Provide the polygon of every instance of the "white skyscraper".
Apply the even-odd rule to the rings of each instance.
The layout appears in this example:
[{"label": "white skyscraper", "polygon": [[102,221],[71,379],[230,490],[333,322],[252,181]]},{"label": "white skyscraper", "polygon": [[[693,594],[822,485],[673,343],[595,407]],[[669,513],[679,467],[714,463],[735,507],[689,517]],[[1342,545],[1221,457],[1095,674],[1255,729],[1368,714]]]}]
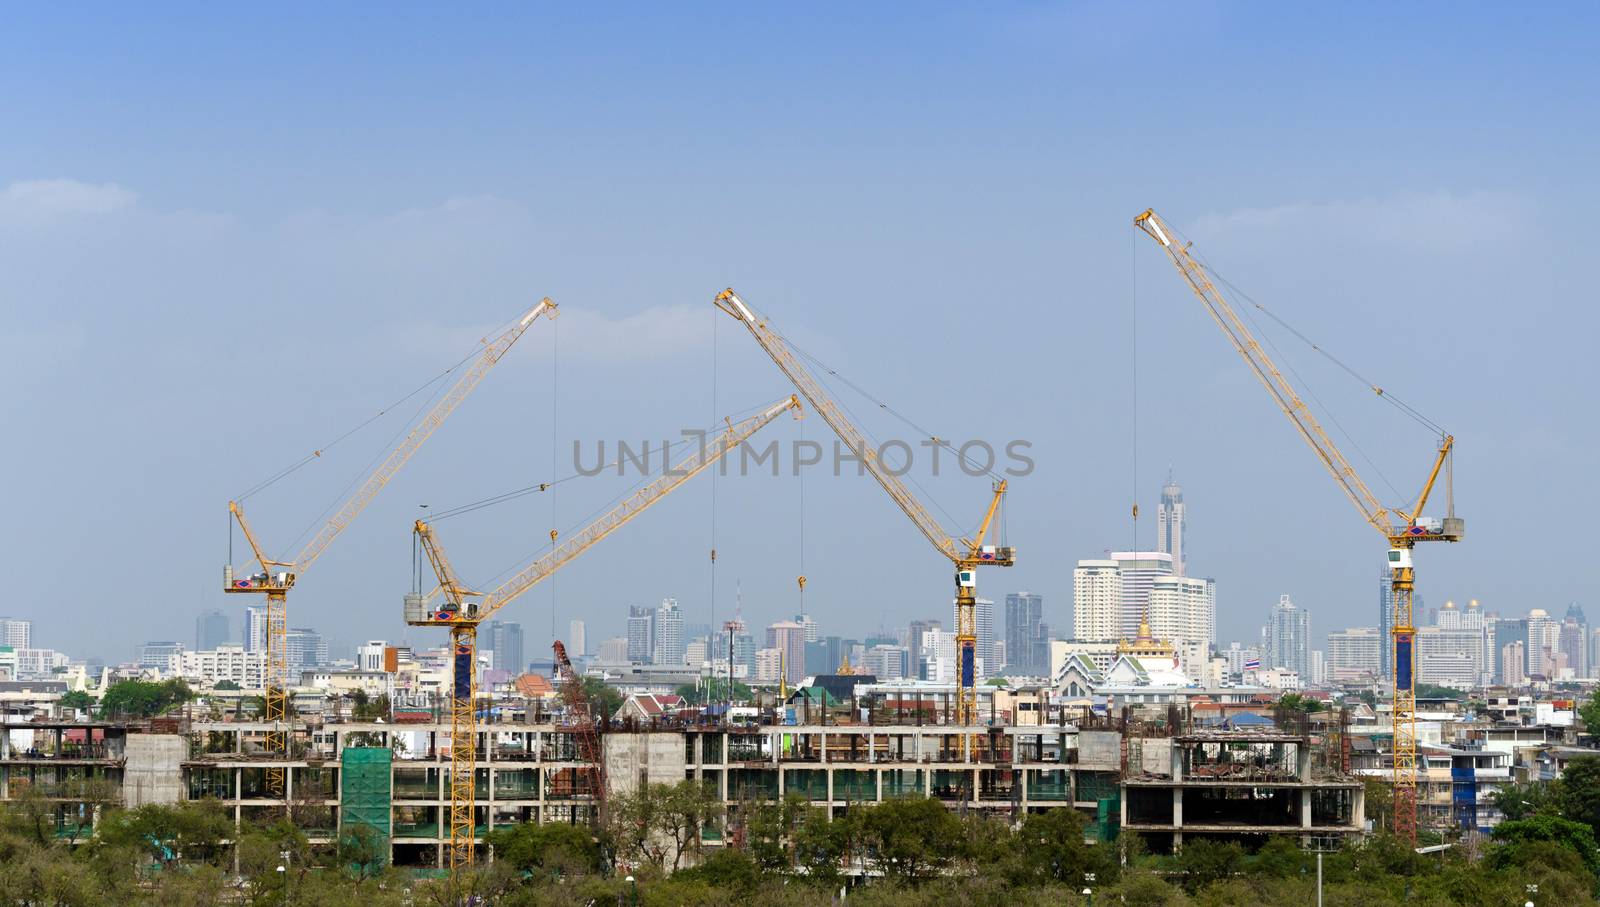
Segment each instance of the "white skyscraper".
[{"label": "white skyscraper", "polygon": [[1110,559],[1116,563],[1122,578],[1122,592],[1118,632],[1118,638],[1132,638],[1137,635],[1140,622],[1144,619],[1151,589],[1156,577],[1173,575],[1173,556],[1165,552],[1113,552]]},{"label": "white skyscraper", "polygon": [[1186,576],[1186,550],[1184,544],[1186,525],[1186,514],[1181,487],[1173,479],[1169,470],[1168,482],[1162,489],[1157,515],[1157,527],[1158,551],[1172,555],[1172,573],[1178,576]]},{"label": "white skyscraper", "polygon": [[[1178,576],[1158,576],[1153,579],[1148,601],[1150,633],[1153,637],[1170,641],[1181,649],[1187,644],[1204,660],[1215,640],[1215,583],[1208,579]],[[1185,665],[1185,670],[1198,669],[1197,665]]]},{"label": "white skyscraper", "polygon": [[1310,678],[1309,642],[1309,613],[1295,605],[1285,593],[1271,611],[1266,632],[1266,668],[1283,668],[1294,671],[1304,678]]},{"label": "white skyscraper", "polygon": [[1073,638],[1080,640],[1117,640],[1121,635],[1122,576],[1115,560],[1080,560],[1074,571],[1074,615]]},{"label": "white skyscraper", "polygon": [[0,644],[12,647],[16,649],[25,649],[32,648],[31,632],[32,626],[31,620],[6,617],[0,619]]},{"label": "white skyscraper", "polygon": [[264,652],[267,647],[268,623],[268,609],[264,606],[250,606],[245,609],[243,645],[246,651],[253,652]]},{"label": "white skyscraper", "polygon": [[568,639],[566,643],[569,652],[577,656],[583,656],[587,654],[586,641],[586,624],[584,620],[576,619],[570,621]]},{"label": "white skyscraper", "polygon": [[980,679],[997,674],[1000,667],[994,624],[994,600],[977,598],[975,604],[976,657],[978,658],[977,673]]},{"label": "white skyscraper", "polygon": [[1331,679],[1335,681],[1355,681],[1379,677],[1382,669],[1381,649],[1386,643],[1377,627],[1358,627],[1328,633],[1327,668]]},{"label": "white skyscraper", "polygon": [[686,641],[683,635],[683,612],[679,609],[675,599],[667,598],[655,612],[655,663],[660,664],[684,664],[686,655]]},{"label": "white skyscraper", "polygon": [[366,671],[384,671],[384,655],[387,641],[381,640],[371,640],[358,647],[357,654],[357,665],[359,670]]}]

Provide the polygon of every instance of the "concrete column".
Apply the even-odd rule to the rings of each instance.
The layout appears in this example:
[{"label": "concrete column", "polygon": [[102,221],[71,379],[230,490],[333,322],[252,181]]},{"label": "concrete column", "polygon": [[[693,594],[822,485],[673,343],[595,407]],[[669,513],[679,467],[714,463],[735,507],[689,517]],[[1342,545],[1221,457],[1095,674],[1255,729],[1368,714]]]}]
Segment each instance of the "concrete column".
[{"label": "concrete column", "polygon": [[1175,787],[1172,791],[1172,812],[1173,824],[1177,829],[1181,830],[1183,826],[1183,788],[1179,787]]},{"label": "concrete column", "polygon": [[825,731],[820,734],[820,750],[821,762],[825,763],[829,762],[827,742],[827,735]]},{"label": "concrete column", "polygon": [[1173,739],[1170,751],[1170,756],[1171,774],[1174,782],[1180,782],[1184,779],[1183,772],[1183,756],[1184,748],[1178,745],[1177,741]]},{"label": "concrete column", "polygon": [[876,780],[875,785],[876,802],[883,802],[883,769],[875,769]]},{"label": "concrete column", "polygon": [[830,821],[833,817],[834,809],[834,769],[828,768],[823,770],[825,773],[827,805],[827,814]]},{"label": "concrete column", "polygon": [[1311,799],[1312,791],[1309,787],[1301,791],[1301,827],[1309,829],[1312,825],[1312,816]]}]

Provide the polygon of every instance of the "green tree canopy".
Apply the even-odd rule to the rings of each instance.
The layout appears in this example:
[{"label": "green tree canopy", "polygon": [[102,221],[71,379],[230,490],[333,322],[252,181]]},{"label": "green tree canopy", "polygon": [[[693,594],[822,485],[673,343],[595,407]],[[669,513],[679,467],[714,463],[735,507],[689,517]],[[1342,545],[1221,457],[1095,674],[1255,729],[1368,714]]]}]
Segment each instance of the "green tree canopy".
[{"label": "green tree canopy", "polygon": [[102,716],[112,718],[144,718],[157,716],[193,699],[193,692],[180,678],[157,682],[134,680],[119,681],[110,685],[102,698],[100,708]]}]

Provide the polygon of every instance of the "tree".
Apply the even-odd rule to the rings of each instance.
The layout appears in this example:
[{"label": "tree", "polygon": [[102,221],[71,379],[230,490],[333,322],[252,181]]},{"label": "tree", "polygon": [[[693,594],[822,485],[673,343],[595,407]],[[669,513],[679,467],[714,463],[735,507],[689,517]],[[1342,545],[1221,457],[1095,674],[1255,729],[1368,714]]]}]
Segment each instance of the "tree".
[{"label": "tree", "polygon": [[1114,884],[1120,867],[1114,849],[1106,846],[1092,846],[1083,841],[1087,819],[1073,808],[1064,807],[1027,815],[1017,836],[1015,849],[1021,857],[1027,870],[1026,880],[1035,883],[1054,881],[1074,885],[1082,882],[1085,874],[1093,873],[1100,884]]},{"label": "tree", "polygon": [[1584,702],[1578,707],[1578,712],[1586,730],[1591,735],[1600,735],[1600,687]]},{"label": "tree", "polygon": [[1556,793],[1559,783],[1530,782],[1508,784],[1491,793],[1490,798],[1492,804],[1501,811],[1505,820],[1513,821],[1530,818],[1541,813],[1556,814],[1561,810]]},{"label": "tree", "polygon": [[1529,865],[1520,849],[1531,842],[1552,842],[1577,854],[1591,874],[1600,872],[1600,853],[1593,830],[1589,825],[1558,816],[1537,815],[1527,819],[1501,822],[1493,831],[1493,840],[1498,846],[1493,861],[1496,865],[1513,867]]},{"label": "tree", "polygon": [[1219,843],[1203,838],[1185,841],[1178,859],[1185,889],[1192,893],[1213,882],[1225,879],[1241,871],[1245,857],[1243,848],[1236,842]]},{"label": "tree", "polygon": [[1592,829],[1600,833],[1600,757],[1587,756],[1571,759],[1563,772],[1555,796],[1559,805],[1561,815],[1568,819],[1586,824]]},{"label": "tree", "polygon": [[224,858],[227,848],[223,843],[234,836],[233,821],[217,800],[208,799],[170,805],[150,804],[131,810],[115,812],[100,824],[98,835],[99,841],[107,846],[141,853],[147,862],[167,867],[180,862],[216,863]]},{"label": "tree", "polygon": [[602,858],[599,844],[589,827],[560,823],[524,824],[496,827],[484,841],[494,849],[495,858],[520,871],[558,876],[597,873],[602,869]]},{"label": "tree", "polygon": [[194,694],[180,678],[161,682],[153,682],[138,680],[123,680],[110,685],[103,695],[100,708],[102,717],[113,718],[146,718],[160,715],[192,699]]},{"label": "tree", "polygon": [[958,857],[962,831],[961,822],[937,800],[917,798],[898,798],[889,800],[863,810],[862,838],[869,858],[888,878],[908,882],[916,882],[935,875]]},{"label": "tree", "polygon": [[241,689],[240,685],[236,682],[230,679],[222,679],[212,686],[215,691],[237,691]]},{"label": "tree", "polygon": [[1291,692],[1283,695],[1276,704],[1278,708],[1309,713],[1321,712],[1324,708],[1324,704],[1320,700]]},{"label": "tree", "polygon": [[87,692],[80,690],[75,690],[67,693],[58,699],[57,704],[61,709],[72,709],[79,710],[92,709],[94,705],[94,700]]},{"label": "tree", "polygon": [[584,677],[581,682],[585,697],[590,705],[590,714],[597,718],[613,716],[621,707],[624,699],[618,691],[604,683],[601,679],[593,677]]}]

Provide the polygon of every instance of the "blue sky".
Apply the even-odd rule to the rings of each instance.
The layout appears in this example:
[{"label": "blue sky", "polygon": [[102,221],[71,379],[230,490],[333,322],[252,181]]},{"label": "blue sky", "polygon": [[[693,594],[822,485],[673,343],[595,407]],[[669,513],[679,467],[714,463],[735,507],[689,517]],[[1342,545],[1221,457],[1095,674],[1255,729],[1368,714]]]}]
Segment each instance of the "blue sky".
[{"label": "blue sky", "polygon": [[[1549,559],[1530,527],[1578,522],[1600,504],[1592,472],[1596,375],[1584,220],[1595,203],[1595,14],[1591,8],[1305,7],[1194,3],[760,7],[707,5],[473,10],[172,7],[143,17],[122,8],[12,9],[0,34],[0,411],[8,517],[0,526],[12,613],[36,619],[39,644],[121,660],[143,639],[189,638],[198,610],[241,607],[217,592],[227,499],[460,357],[483,332],[546,293],[564,305],[556,326],[537,326],[296,590],[290,619],[343,640],[409,638],[397,610],[410,576],[409,523],[424,502],[443,507],[570,472],[571,441],[669,436],[787,392],[780,376],[709,300],[730,283],[819,358],[941,437],[1031,440],[1039,468],[1012,486],[1005,528],[1023,561],[983,591],[1040,590],[1053,625],[1070,624],[1071,563],[1130,540],[1127,511],[1136,490],[1148,516],[1170,463],[1191,504],[1191,570],[1219,580],[1219,637],[1248,638],[1281,592],[1311,608],[1314,632],[1374,622],[1382,541],[1349,508],[1131,217],[1153,204],[1240,288],[1458,435],[1457,496],[1470,541],[1420,558],[1421,590],[1430,603],[1473,597],[1507,613],[1591,601],[1595,585],[1583,556]],[[749,617],[761,624],[797,611],[796,572],[811,577],[804,604],[832,631],[856,635],[949,610],[946,566],[867,479],[718,479],[713,533],[710,483],[688,488],[512,608],[538,652],[552,618],[588,617],[595,640],[619,630],[626,607],[675,595],[696,621],[727,616],[738,581]],[[468,578],[493,576],[629,484],[596,480],[448,523],[453,554]],[[1421,481],[1431,439],[1290,338],[1277,335],[1289,360],[1402,495]],[[284,547],[390,436],[383,424],[251,503],[269,547]],[[984,480],[950,476],[924,482],[941,509],[970,524],[987,498]],[[784,440],[823,433],[816,419],[768,430]],[[877,412],[868,428],[886,438],[911,430]]]}]

